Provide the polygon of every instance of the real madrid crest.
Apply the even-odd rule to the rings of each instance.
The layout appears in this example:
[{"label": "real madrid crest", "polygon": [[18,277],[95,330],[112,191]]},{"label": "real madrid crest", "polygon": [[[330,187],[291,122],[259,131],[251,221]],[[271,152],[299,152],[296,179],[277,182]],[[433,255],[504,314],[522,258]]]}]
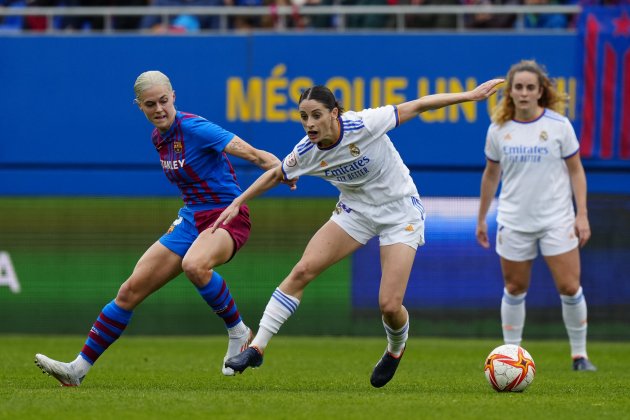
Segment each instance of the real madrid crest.
[{"label": "real madrid crest", "polygon": [[547,132],[543,130],[540,134],[539,139],[542,141],[546,141],[548,140],[548,136]]},{"label": "real madrid crest", "polygon": [[359,148],[358,148],[354,143],[349,145],[349,149],[352,156],[355,157],[359,156],[360,154],[361,153]]},{"label": "real madrid crest", "polygon": [[177,153],[181,153],[183,148],[182,143],[181,141],[174,141],[173,144],[174,152]]}]

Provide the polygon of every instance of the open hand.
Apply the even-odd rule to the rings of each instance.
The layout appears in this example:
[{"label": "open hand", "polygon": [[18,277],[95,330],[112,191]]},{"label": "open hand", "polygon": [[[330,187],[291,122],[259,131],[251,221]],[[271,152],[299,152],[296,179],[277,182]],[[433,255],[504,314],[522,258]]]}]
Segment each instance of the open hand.
[{"label": "open hand", "polygon": [[477,101],[486,99],[494,94],[498,89],[498,85],[505,82],[505,79],[491,79],[477,86],[476,88],[469,92],[470,94],[470,100]]},{"label": "open hand", "polygon": [[490,247],[490,245],[488,237],[488,229],[487,224],[484,220],[484,222],[478,222],[476,229],[476,237],[478,242],[482,247],[486,249]]},{"label": "open hand", "polygon": [[582,216],[578,215],[575,222],[575,232],[579,240],[579,247],[582,248],[587,243],[591,236],[590,224],[587,218]]},{"label": "open hand", "polygon": [[226,208],[219,216],[210,229],[213,234],[221,225],[228,224],[231,220],[239,214],[239,207],[232,204]]}]

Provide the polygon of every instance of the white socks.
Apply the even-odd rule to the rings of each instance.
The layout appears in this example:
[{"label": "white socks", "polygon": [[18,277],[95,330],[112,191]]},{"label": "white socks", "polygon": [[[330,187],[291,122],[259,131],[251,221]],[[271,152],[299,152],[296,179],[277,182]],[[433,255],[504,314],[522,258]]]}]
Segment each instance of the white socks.
[{"label": "white socks", "polygon": [[241,337],[248,332],[248,327],[243,323],[245,322],[241,321],[238,324],[232,327],[227,329],[229,338],[239,338]]},{"label": "white socks", "polygon": [[562,303],[562,315],[569,338],[572,358],[583,357],[588,358],[586,350],[587,322],[587,305],[582,290],[581,286],[575,295],[571,296],[565,295],[560,295]]},{"label": "white socks", "polygon": [[79,354],[76,359],[70,363],[73,369],[78,375],[81,378],[87,375],[88,371],[93,366]]},{"label": "white socks", "polygon": [[525,321],[525,298],[528,292],[516,295],[510,294],[504,287],[503,297],[501,303],[501,318],[504,343],[507,344],[511,344],[520,345]]},{"label": "white socks", "polygon": [[[565,295],[560,295],[562,306],[562,315],[569,339],[572,357],[583,357],[588,358],[586,350],[587,322],[587,306],[583,294],[581,286],[575,295],[571,296]],[[513,344],[520,345],[525,319],[525,298],[527,293],[523,293],[518,295],[509,294],[505,288],[501,305],[501,316],[504,342],[507,344]]]},{"label": "white socks", "polygon": [[280,328],[297,309],[299,305],[300,301],[296,298],[283,292],[277,287],[269,301],[260,322],[260,328],[256,336],[250,346],[254,346],[263,351],[272,337],[278,332]]},{"label": "white socks", "polygon": [[383,318],[383,324],[387,337],[388,342],[387,351],[395,357],[399,357],[404,349],[406,342],[408,338],[409,320],[409,316],[407,316],[407,320],[404,326],[397,330],[393,330],[390,326],[386,324],[385,320]]}]

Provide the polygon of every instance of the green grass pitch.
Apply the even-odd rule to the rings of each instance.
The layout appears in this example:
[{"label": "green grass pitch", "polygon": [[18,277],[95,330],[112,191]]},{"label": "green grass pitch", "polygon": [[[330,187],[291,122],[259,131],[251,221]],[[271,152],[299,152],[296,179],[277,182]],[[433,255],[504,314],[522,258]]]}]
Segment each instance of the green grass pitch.
[{"label": "green grass pitch", "polygon": [[43,375],[33,363],[33,354],[40,352],[62,360],[70,360],[83,345],[84,336],[44,336],[0,335],[0,368],[2,383],[0,390],[0,419],[369,419],[577,419],[628,418],[630,414],[630,372],[628,359],[630,343],[589,342],[590,357],[599,367],[599,372],[573,372],[570,368],[567,340],[549,341],[527,341],[524,345],[536,361],[537,374],[533,384],[523,393],[497,393],[487,384],[482,370],[485,357],[498,343],[494,340],[411,338],[398,372],[390,384],[378,390],[369,385],[370,371],[384,349],[384,338],[276,337],[266,351],[264,365],[234,377],[222,377],[220,367],[226,344],[226,337],[176,337],[126,336],[109,349],[78,388],[61,388],[53,378]]}]

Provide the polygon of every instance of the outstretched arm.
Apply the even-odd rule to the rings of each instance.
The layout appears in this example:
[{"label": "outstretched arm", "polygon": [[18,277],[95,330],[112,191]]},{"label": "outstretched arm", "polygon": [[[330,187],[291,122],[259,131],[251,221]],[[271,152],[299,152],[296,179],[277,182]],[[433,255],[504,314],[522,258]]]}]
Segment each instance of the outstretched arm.
[{"label": "outstretched arm", "polygon": [[[258,179],[229,205],[221,214],[217,219],[211,228],[211,232],[214,232],[220,225],[229,223],[232,219],[238,215],[240,206],[244,204],[251,199],[267,191],[285,181],[281,166],[276,166],[261,175]],[[297,179],[289,183],[291,190],[295,190],[296,188],[295,181],[296,183]]]},{"label": "outstretched arm", "polygon": [[485,100],[497,91],[497,86],[505,81],[503,79],[492,79],[479,85],[474,89],[470,91],[455,93],[443,93],[424,96],[415,100],[409,101],[398,105],[399,118],[401,124],[416,117],[421,113],[430,110],[441,108],[447,106],[464,102]]},{"label": "outstretched arm", "polygon": [[276,156],[266,151],[255,148],[245,141],[235,135],[233,139],[229,142],[225,148],[225,152],[229,154],[246,160],[264,170],[268,170],[276,166],[279,166],[281,162]]}]

